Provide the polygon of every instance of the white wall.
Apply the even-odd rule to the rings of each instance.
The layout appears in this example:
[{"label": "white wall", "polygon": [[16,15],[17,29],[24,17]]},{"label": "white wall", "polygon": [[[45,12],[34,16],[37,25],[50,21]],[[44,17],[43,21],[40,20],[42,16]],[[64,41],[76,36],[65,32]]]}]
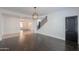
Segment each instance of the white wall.
[{"label": "white wall", "polygon": [[4,36],[5,34],[18,33],[20,30],[19,24],[20,20],[18,17],[16,17],[8,15],[3,15],[3,17],[4,23],[3,21],[4,25]]},{"label": "white wall", "polygon": [[2,15],[0,13],[0,40],[2,40],[2,36],[3,28],[3,24]]},{"label": "white wall", "polygon": [[[38,31],[38,33],[45,34],[45,35],[49,35],[49,36],[55,37],[55,38],[58,38],[63,40],[65,40],[65,17],[67,17],[67,16],[75,16],[76,15],[79,16],[79,8],[74,8],[74,9],[73,8],[65,9],[65,10],[56,11],[57,11],[48,15],[48,22]],[[78,33],[79,33],[79,23],[78,23]],[[78,20],[79,20],[79,17]],[[78,21],[79,22],[79,21]]]}]

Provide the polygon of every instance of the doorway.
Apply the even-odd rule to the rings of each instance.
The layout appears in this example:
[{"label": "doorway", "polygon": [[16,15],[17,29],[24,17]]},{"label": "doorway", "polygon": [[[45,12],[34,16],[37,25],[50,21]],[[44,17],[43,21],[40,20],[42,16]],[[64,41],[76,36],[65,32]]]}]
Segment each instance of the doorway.
[{"label": "doorway", "polygon": [[65,36],[66,34],[65,38],[67,43],[67,41],[72,42],[78,44],[78,16],[69,16],[71,17],[66,17],[65,20],[66,24],[65,22],[65,28],[66,26],[65,31]]}]

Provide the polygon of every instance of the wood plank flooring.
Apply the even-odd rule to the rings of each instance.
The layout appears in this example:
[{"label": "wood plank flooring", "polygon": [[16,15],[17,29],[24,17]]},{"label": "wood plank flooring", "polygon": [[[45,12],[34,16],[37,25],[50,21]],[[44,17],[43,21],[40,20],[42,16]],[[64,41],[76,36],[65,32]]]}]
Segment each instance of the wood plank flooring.
[{"label": "wood plank flooring", "polygon": [[0,51],[78,51],[79,50],[78,45],[75,44],[71,42],[66,42],[63,40],[51,37],[40,34],[36,34],[32,33],[34,34],[30,33],[32,34],[26,34],[21,37],[22,36],[12,37],[13,38],[4,39],[1,41],[0,42]]}]

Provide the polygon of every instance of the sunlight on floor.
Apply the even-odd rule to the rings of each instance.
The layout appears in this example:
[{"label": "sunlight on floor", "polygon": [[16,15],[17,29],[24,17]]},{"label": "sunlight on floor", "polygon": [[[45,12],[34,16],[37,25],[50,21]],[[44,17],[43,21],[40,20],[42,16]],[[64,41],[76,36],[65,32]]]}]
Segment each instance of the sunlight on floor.
[{"label": "sunlight on floor", "polygon": [[20,37],[19,35],[20,42],[21,42],[25,40],[25,38],[30,38],[28,39],[32,38],[28,36],[32,36],[33,32],[31,31],[25,31],[21,30],[20,33]]}]

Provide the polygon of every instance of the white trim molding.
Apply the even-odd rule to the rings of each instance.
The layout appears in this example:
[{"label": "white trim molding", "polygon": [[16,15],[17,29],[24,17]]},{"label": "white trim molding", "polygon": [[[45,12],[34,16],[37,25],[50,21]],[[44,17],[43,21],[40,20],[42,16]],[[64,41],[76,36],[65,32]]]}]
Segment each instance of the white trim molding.
[{"label": "white trim molding", "polygon": [[52,37],[63,40],[65,40],[65,39],[60,37],[48,34],[42,33],[37,33],[40,34]]}]

